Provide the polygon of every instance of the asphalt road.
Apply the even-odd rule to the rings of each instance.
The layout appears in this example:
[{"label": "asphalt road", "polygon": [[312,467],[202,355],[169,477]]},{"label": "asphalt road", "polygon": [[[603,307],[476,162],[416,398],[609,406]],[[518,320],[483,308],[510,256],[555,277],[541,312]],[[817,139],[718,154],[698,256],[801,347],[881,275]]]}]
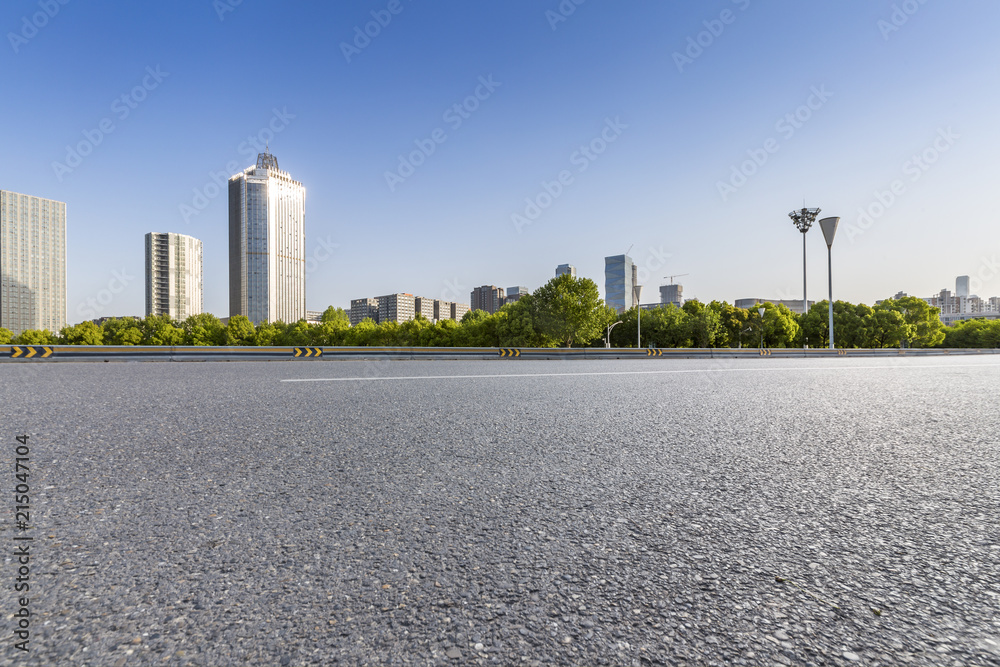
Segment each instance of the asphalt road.
[{"label": "asphalt road", "polygon": [[[970,357],[917,359],[385,362],[31,363],[0,366],[0,450],[4,501],[0,503],[2,664],[180,665],[421,664],[649,664],[999,665],[1000,653],[1000,360]],[[29,651],[14,649],[18,535],[32,537]],[[13,522],[15,435],[29,433],[32,528],[19,532]]]}]

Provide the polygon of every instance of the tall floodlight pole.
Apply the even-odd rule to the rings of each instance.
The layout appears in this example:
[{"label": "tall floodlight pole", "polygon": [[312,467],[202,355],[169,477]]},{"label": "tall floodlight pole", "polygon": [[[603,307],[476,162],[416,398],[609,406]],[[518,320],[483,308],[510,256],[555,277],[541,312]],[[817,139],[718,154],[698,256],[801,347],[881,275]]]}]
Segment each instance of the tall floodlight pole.
[{"label": "tall floodlight pole", "polygon": [[811,227],[821,210],[818,208],[803,208],[796,211],[792,211],[789,215],[793,222],[802,234],[803,242],[803,315],[807,314],[808,310],[808,305],[806,293],[806,234]]},{"label": "tall floodlight pole", "polygon": [[834,349],[834,312],[832,286],[832,246],[840,217],[828,217],[819,221],[828,249],[829,298],[829,345],[830,349]]}]

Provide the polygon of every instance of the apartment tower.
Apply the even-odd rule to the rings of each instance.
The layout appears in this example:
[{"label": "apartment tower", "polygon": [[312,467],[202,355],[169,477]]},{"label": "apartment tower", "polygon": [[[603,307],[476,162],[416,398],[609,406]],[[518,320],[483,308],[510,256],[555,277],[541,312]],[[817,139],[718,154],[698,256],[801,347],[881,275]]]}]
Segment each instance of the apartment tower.
[{"label": "apartment tower", "polygon": [[190,236],[174,233],[146,233],[145,238],[145,273],[146,287],[145,302],[147,315],[167,315],[175,320],[183,320],[190,316],[203,312],[203,250],[201,241]]},{"label": "apartment tower", "polygon": [[0,190],[0,327],[8,329],[16,335],[27,329],[47,330],[56,334],[67,324],[66,305],[66,203],[4,190]]},{"label": "apartment tower", "polygon": [[304,207],[305,187],[279,168],[276,157],[266,152],[258,155],[257,163],[229,179],[229,225],[230,315],[245,315],[255,324],[278,321],[295,322],[305,317],[306,311]]}]

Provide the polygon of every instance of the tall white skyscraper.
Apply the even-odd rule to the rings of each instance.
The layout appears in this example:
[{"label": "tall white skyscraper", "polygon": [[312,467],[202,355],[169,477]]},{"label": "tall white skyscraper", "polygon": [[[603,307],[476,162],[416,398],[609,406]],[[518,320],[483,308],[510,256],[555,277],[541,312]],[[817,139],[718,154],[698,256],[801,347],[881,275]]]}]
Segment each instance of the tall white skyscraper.
[{"label": "tall white skyscraper", "polygon": [[260,153],[255,164],[229,179],[230,276],[230,315],[246,315],[255,325],[265,322],[295,322],[306,316],[304,208],[305,187],[279,168],[276,158],[269,153]]},{"label": "tall white skyscraper", "polygon": [[16,335],[27,329],[46,329],[57,334],[66,324],[66,203],[0,189],[0,327],[9,329]]},{"label": "tall white skyscraper", "polygon": [[174,233],[146,233],[145,240],[146,315],[159,315],[166,314],[176,320],[183,320],[190,316],[203,312],[203,257],[202,242],[190,236]]}]

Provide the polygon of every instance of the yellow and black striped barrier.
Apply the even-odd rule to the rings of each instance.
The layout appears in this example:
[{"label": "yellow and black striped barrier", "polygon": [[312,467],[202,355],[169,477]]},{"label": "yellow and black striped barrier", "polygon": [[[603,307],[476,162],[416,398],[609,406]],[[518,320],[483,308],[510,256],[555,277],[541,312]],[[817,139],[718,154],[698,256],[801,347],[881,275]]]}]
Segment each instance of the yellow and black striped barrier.
[{"label": "yellow and black striped barrier", "polygon": [[49,358],[53,353],[53,349],[48,346],[11,346],[11,358],[20,358],[24,359],[35,358]]},{"label": "yellow and black striped barrier", "polygon": [[521,353],[519,349],[501,348],[499,352],[501,358],[508,357],[520,357]]},{"label": "yellow and black striped barrier", "polygon": [[293,356],[297,358],[301,357],[305,358],[310,357],[317,357],[321,356],[323,352],[322,348],[296,347],[294,349]]},{"label": "yellow and black striped barrier", "polygon": [[661,357],[663,354],[663,350],[659,349],[647,348],[647,357]]},{"label": "yellow and black striped barrier", "polygon": [[760,357],[761,356],[771,356],[771,350],[769,349],[763,349],[763,348],[759,350]]},{"label": "yellow and black striped barrier", "polygon": [[847,350],[845,349],[842,349],[838,350],[838,355],[841,356],[846,356],[847,354]]}]

